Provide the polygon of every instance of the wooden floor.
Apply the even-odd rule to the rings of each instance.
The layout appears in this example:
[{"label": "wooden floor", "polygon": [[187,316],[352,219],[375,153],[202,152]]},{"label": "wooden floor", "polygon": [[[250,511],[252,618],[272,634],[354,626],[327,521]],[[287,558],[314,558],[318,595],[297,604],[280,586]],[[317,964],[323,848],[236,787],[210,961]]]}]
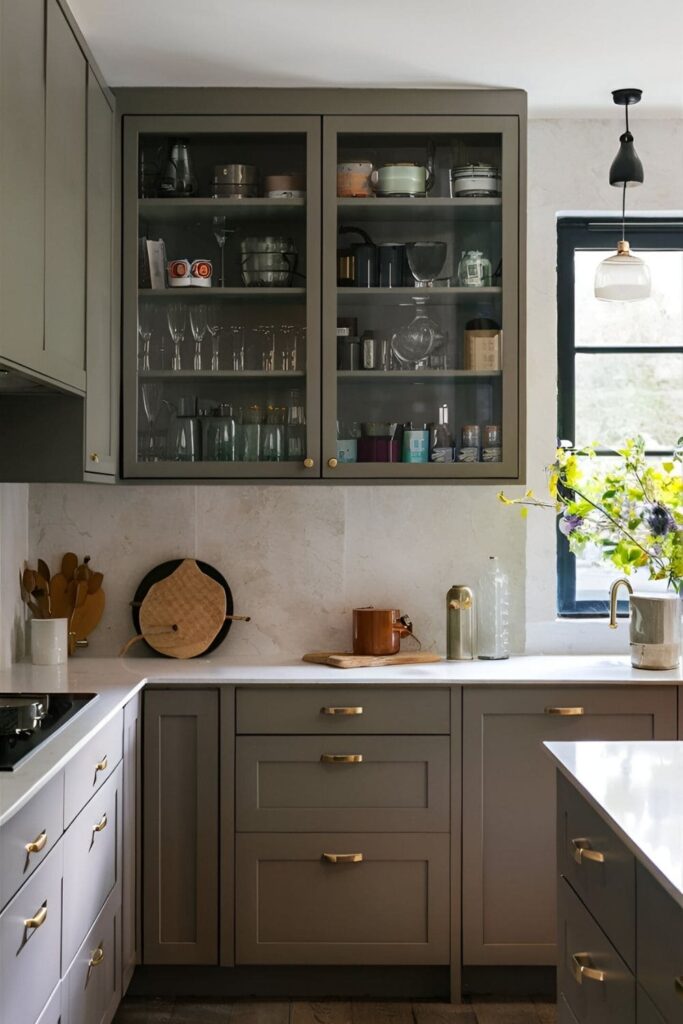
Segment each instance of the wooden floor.
[{"label": "wooden floor", "polygon": [[124,999],[113,1024],[556,1024],[555,1004],[539,1000],[504,1000],[499,997],[472,998],[468,1005],[456,1006],[431,1002],[307,1002],[255,1001],[221,1002],[179,1000],[174,1002],[157,999]]}]

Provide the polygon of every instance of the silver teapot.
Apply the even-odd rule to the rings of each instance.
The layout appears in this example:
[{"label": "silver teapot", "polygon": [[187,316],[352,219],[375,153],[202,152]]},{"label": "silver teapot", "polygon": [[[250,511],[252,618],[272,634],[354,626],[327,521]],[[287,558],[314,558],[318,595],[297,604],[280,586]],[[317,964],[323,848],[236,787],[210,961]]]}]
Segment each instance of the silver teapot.
[{"label": "silver teapot", "polygon": [[629,593],[630,614],[629,619],[631,663],[636,668],[652,670],[665,670],[678,668],[681,649],[681,599],[675,594],[647,595],[634,593],[630,582],[624,578],[619,578],[610,587],[610,628],[617,628],[617,602],[619,586],[624,585]]}]

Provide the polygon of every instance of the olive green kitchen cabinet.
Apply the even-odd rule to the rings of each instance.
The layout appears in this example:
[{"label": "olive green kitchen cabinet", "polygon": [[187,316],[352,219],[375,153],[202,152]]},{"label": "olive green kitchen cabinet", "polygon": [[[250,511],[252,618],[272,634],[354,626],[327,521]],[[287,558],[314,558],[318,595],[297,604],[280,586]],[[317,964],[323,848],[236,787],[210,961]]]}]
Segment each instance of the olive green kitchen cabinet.
[{"label": "olive green kitchen cabinet", "polygon": [[628,687],[534,686],[465,688],[463,708],[463,960],[464,966],[549,965],[556,963],[556,861],[554,768],[544,752],[542,741],[582,740],[676,739],[677,729],[676,687],[638,686],[632,684]]},{"label": "olive green kitchen cabinet", "polygon": [[108,91],[71,14],[63,0],[29,0],[20,4],[7,0],[0,7],[1,84],[0,89],[0,213],[3,227],[0,243],[0,424],[5,442],[0,458],[0,480],[47,481],[113,480],[116,475],[118,439],[118,243],[115,229],[116,181],[115,109],[113,95]]}]

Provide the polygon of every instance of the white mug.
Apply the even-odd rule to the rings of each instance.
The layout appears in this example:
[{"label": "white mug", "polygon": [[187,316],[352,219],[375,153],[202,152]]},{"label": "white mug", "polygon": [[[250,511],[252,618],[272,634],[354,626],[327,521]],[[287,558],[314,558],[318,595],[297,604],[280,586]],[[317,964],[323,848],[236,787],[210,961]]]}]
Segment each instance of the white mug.
[{"label": "white mug", "polygon": [[41,619],[33,618],[31,622],[31,655],[32,663],[36,665],[53,665],[66,664],[68,656],[68,618]]}]

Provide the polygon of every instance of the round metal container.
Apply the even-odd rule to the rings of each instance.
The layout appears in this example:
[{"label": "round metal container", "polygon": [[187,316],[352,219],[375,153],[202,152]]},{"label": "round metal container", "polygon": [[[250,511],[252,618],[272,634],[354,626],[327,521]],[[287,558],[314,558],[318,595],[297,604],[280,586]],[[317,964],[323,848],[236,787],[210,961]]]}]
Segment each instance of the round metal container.
[{"label": "round metal container", "polygon": [[450,173],[451,197],[497,197],[501,195],[501,175],[499,169],[492,165],[482,164],[471,164],[452,168]]}]

